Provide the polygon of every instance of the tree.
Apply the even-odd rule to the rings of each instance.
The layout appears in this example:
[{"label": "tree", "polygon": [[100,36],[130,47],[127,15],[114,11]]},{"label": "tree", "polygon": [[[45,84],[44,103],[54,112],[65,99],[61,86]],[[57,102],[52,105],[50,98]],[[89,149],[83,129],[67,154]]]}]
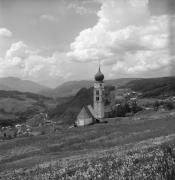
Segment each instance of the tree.
[{"label": "tree", "polygon": [[155,111],[157,111],[160,105],[159,101],[155,101],[155,103],[153,105]]},{"label": "tree", "polygon": [[134,114],[142,110],[143,108],[139,106],[138,105],[136,101],[132,101],[134,102],[131,102],[131,112]]},{"label": "tree", "polygon": [[112,110],[111,117],[125,117],[126,114],[130,112],[131,112],[131,110],[128,103],[125,103],[123,104],[118,105],[113,111]]},{"label": "tree", "polygon": [[170,110],[174,109],[174,105],[173,102],[169,101],[166,101],[164,105],[166,109]]}]

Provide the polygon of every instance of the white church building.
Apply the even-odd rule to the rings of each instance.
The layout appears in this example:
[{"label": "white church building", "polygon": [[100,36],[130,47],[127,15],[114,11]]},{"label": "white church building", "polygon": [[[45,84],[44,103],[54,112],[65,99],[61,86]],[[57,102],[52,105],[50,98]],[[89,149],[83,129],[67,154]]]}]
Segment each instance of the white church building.
[{"label": "white church building", "polygon": [[104,81],[104,76],[101,71],[99,66],[99,69],[95,76],[94,86],[93,97],[93,108],[91,105],[85,106],[83,107],[77,117],[76,122],[75,121],[76,126],[83,126],[95,123],[98,121],[99,122],[103,121],[104,117],[104,84],[103,79]]}]

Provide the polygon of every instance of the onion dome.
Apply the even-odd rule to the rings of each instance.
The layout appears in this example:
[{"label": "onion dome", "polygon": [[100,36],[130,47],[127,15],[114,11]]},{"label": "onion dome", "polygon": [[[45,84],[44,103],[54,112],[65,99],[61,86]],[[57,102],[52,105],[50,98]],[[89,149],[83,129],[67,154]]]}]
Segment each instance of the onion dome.
[{"label": "onion dome", "polygon": [[95,80],[98,81],[103,81],[104,77],[105,76],[101,73],[100,66],[99,69],[95,76]]}]

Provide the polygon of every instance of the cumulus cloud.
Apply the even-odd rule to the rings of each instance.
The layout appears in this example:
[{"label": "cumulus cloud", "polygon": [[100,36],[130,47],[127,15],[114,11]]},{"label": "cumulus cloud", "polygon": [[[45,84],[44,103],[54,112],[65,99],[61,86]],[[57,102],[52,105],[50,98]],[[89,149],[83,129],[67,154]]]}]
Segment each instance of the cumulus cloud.
[{"label": "cumulus cloud", "polygon": [[105,65],[113,65],[113,71],[119,72],[119,69],[129,73],[149,71],[151,69],[161,68],[160,66],[168,65],[168,55],[165,50],[168,48],[168,15],[154,16],[151,15],[148,8],[148,0],[103,0],[102,3],[101,8],[97,14],[99,18],[97,24],[91,28],[86,29],[80,32],[79,34],[71,44],[70,47],[71,51],[67,54],[69,58],[73,61],[86,62],[100,60]]},{"label": "cumulus cloud", "polygon": [[112,72],[116,72],[133,74],[138,74],[144,72],[150,71],[164,67],[166,67],[170,62],[169,54],[167,50],[158,51],[148,50],[150,51],[146,51],[140,50],[142,51],[138,51],[134,54],[128,53],[125,54],[124,59],[123,61],[117,61],[117,63],[113,66],[112,71]]},{"label": "cumulus cloud", "polygon": [[26,44],[25,44],[21,41],[19,41],[15,43],[12,43],[10,47],[6,52],[6,58],[9,59],[13,59],[14,57],[18,57],[22,59],[25,59],[29,54],[29,52]]},{"label": "cumulus cloud", "polygon": [[9,30],[5,28],[0,28],[0,37],[11,37],[12,36],[12,32]]},{"label": "cumulus cloud", "polygon": [[69,75],[70,77],[70,72],[66,70],[67,64],[71,63],[67,61],[66,60],[66,55],[63,53],[56,52],[51,55],[52,56],[46,57],[39,55],[37,51],[34,51],[30,48],[23,42],[19,41],[20,42],[12,43],[10,47],[6,52],[6,54],[4,58],[0,58],[0,65],[1,69],[0,72],[0,76],[12,76],[23,77],[21,78],[36,80],[40,81],[51,78],[49,79],[57,78],[61,80],[65,80]]}]

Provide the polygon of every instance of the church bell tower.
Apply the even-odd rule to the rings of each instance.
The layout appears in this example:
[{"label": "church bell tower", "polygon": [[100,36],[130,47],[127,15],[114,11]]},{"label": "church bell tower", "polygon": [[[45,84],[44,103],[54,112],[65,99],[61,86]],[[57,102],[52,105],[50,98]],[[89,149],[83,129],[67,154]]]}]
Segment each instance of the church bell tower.
[{"label": "church bell tower", "polygon": [[99,65],[99,69],[95,76],[94,89],[94,115],[96,119],[101,120],[104,118],[104,84],[103,79],[104,81],[104,76],[101,72],[100,67]]}]

